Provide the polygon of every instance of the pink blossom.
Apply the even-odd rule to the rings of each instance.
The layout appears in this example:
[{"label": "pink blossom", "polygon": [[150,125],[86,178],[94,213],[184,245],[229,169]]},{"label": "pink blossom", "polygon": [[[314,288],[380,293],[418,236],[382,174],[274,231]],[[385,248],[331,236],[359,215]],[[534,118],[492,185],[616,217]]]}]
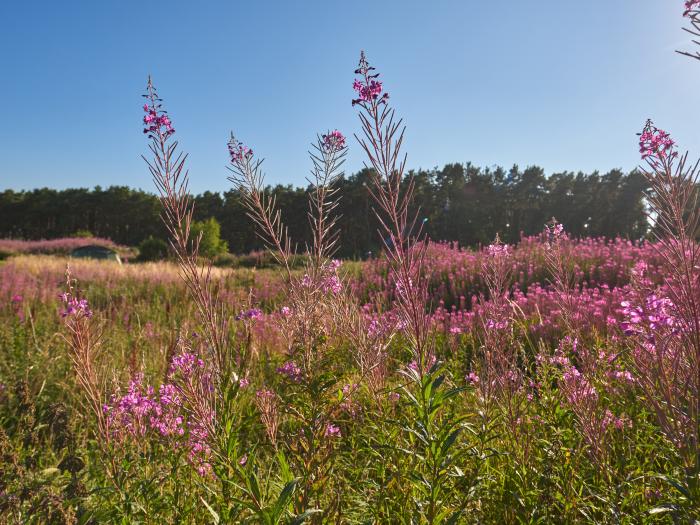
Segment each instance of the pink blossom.
[{"label": "pink blossom", "polygon": [[491,244],[487,247],[487,252],[489,256],[494,257],[507,257],[509,254],[509,248],[507,244],[500,243],[499,241],[495,243]]},{"label": "pink blossom", "polygon": [[326,427],[325,431],[324,433],[325,437],[336,437],[338,438],[342,437],[341,431],[339,427],[333,424],[329,423]]},{"label": "pink blossom", "polygon": [[693,15],[698,9],[700,5],[700,0],[685,0],[685,9],[683,13],[683,17],[689,17]]},{"label": "pink blossom", "polygon": [[352,105],[371,103],[385,103],[389,97],[388,93],[382,94],[383,90],[382,82],[378,80],[379,74],[373,72],[375,68],[371,67],[367,61],[364,52],[361,52],[360,61],[358,67],[354,72],[361,77],[353,81],[353,89],[357,92],[358,98],[352,100]]},{"label": "pink blossom", "polygon": [[257,308],[253,308],[243,312],[236,316],[236,320],[242,320],[246,319],[257,320],[261,319],[263,316],[263,311]]},{"label": "pink blossom", "polygon": [[154,137],[159,135],[166,139],[176,132],[166,112],[159,109],[159,107],[150,106],[146,103],[143,108],[146,114],[143,118],[143,122],[145,126],[143,131],[144,133]]},{"label": "pink blossom", "polygon": [[674,142],[671,138],[669,133],[654,126],[651,120],[647,120],[643,130],[640,134],[639,145],[642,159],[652,158],[652,160],[663,159],[670,155],[675,157],[675,152],[673,152]]},{"label": "pink blossom", "polygon": [[73,297],[70,293],[66,292],[59,295],[60,298],[65,305],[65,309],[61,312],[61,316],[65,318],[68,317],[84,317],[89,318],[93,315],[86,299],[80,299]]},{"label": "pink blossom", "polygon": [[330,152],[334,151],[338,151],[344,148],[346,144],[346,140],[343,134],[339,130],[335,130],[331,132],[322,136],[322,142],[323,146],[326,150]]},{"label": "pink blossom", "polygon": [[302,377],[302,372],[298,365],[293,361],[289,361],[276,369],[277,373],[286,376],[290,381],[297,382],[301,381]]},{"label": "pink blossom", "polygon": [[253,155],[253,151],[249,147],[245,146],[242,142],[238,141],[232,136],[228,144],[228,148],[230,159],[233,164],[241,164],[245,163],[249,159],[251,159]]},{"label": "pink blossom", "polygon": [[171,377],[178,373],[186,378],[191,376],[195,370],[204,369],[204,362],[193,353],[184,352],[172,358],[168,376]]}]

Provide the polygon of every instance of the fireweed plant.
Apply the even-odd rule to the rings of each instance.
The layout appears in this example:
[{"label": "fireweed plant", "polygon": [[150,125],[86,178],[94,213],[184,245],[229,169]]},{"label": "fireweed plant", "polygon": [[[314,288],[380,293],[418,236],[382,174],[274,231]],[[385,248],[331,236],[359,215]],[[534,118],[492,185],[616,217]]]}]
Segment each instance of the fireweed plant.
[{"label": "fireweed plant", "polygon": [[[231,270],[215,267],[200,253],[184,153],[180,153],[174,122],[149,79],[145,93],[142,129],[151,149],[145,159],[161,199],[172,257],[170,263],[116,265],[76,260],[38,255],[14,255],[0,266],[0,523],[18,523],[695,523],[699,518],[700,329],[697,168],[676,151],[671,135],[648,122],[638,139],[649,187],[648,202],[654,240],[573,239],[555,219],[543,226],[543,233],[510,246],[498,240],[476,251],[428,240],[412,200],[419,187],[406,166],[403,123],[392,106],[386,84],[362,53],[349,94],[360,122],[355,137],[366,158],[368,194],[384,251],[369,261],[338,261],[337,186],[350,141],[334,128],[316,136],[310,152],[308,246],[297,246],[289,235],[257,154],[233,135],[227,142],[231,180],[276,265],[273,269]],[[684,8],[692,32],[700,35],[699,2],[687,1]]]}]

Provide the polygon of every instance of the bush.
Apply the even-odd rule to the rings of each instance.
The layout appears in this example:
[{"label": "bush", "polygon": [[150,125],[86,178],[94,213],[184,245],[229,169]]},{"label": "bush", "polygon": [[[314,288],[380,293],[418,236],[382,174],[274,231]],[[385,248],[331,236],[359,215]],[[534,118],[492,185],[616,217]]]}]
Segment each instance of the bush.
[{"label": "bush", "polygon": [[222,268],[237,268],[239,265],[237,256],[233,254],[228,253],[224,253],[218,255],[213,258],[212,263],[214,266]]},{"label": "bush", "polygon": [[93,233],[88,230],[84,229],[80,229],[75,232],[71,235],[71,237],[76,238],[90,238],[94,237]]},{"label": "bush", "polygon": [[168,244],[162,239],[150,236],[140,243],[139,248],[139,254],[137,260],[143,262],[164,260],[168,255]]},{"label": "bush", "polygon": [[215,257],[218,255],[228,253],[228,246],[227,242],[221,239],[221,229],[220,225],[216,219],[212,217],[204,221],[197,221],[192,224],[191,229],[191,239],[196,239],[200,234],[201,236],[199,251],[200,255],[206,257]]},{"label": "bush", "polygon": [[[273,253],[268,250],[261,251],[255,251],[245,255],[238,256],[238,266],[244,268],[278,268],[279,264]],[[305,266],[309,259],[307,255],[303,254],[295,254],[290,257],[289,263],[291,268],[300,268]]]}]

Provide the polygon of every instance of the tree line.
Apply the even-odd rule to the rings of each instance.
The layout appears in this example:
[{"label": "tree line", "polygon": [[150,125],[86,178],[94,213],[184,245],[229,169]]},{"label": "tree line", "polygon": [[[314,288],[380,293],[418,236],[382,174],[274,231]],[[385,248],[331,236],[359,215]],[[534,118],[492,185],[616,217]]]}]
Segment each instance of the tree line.
[{"label": "tree line", "polygon": [[[504,242],[517,242],[520,236],[538,233],[551,217],[556,217],[573,236],[598,236],[640,239],[648,233],[649,225],[645,215],[645,193],[648,184],[641,172],[613,170],[604,174],[563,172],[546,176],[542,168],[482,168],[469,164],[453,163],[439,169],[414,171],[415,191],[414,206],[424,230],[431,239],[457,241],[462,245],[471,246],[490,243],[498,232]],[[0,193],[0,237],[46,239],[69,236],[80,230],[87,230],[97,236],[109,238],[120,244],[137,245],[149,237],[166,238],[166,232],[159,218],[161,207],[158,197],[151,193],[122,186],[103,188],[97,186],[93,189],[74,189],[58,190],[44,188],[27,191],[6,190]],[[381,240],[368,191],[370,171],[364,170],[339,180],[340,257],[363,257],[380,249]],[[237,191],[231,190],[222,194],[207,191],[194,197],[196,221],[214,218],[221,224],[221,236],[233,253],[246,253],[262,248],[263,243],[257,236]],[[275,195],[292,240],[302,247],[310,241],[307,213],[309,188],[278,185],[267,189]]]}]

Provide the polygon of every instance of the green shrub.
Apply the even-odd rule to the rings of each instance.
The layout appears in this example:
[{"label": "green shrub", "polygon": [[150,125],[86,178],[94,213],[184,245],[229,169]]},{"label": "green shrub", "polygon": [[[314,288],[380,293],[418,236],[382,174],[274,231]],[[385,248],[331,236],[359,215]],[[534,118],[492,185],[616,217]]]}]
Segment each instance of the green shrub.
[{"label": "green shrub", "polygon": [[75,231],[71,236],[71,237],[76,238],[90,238],[94,237],[93,233],[86,229],[82,229]]},{"label": "green shrub", "polygon": [[201,234],[201,238],[199,252],[203,257],[215,257],[218,255],[228,253],[228,247],[227,242],[221,239],[221,229],[220,225],[216,219],[212,217],[204,221],[197,221],[192,224],[191,229],[191,239],[195,240]]},{"label": "green shrub", "polygon": [[150,236],[139,244],[139,254],[137,260],[143,262],[164,260],[168,255],[168,244],[162,239]]}]

